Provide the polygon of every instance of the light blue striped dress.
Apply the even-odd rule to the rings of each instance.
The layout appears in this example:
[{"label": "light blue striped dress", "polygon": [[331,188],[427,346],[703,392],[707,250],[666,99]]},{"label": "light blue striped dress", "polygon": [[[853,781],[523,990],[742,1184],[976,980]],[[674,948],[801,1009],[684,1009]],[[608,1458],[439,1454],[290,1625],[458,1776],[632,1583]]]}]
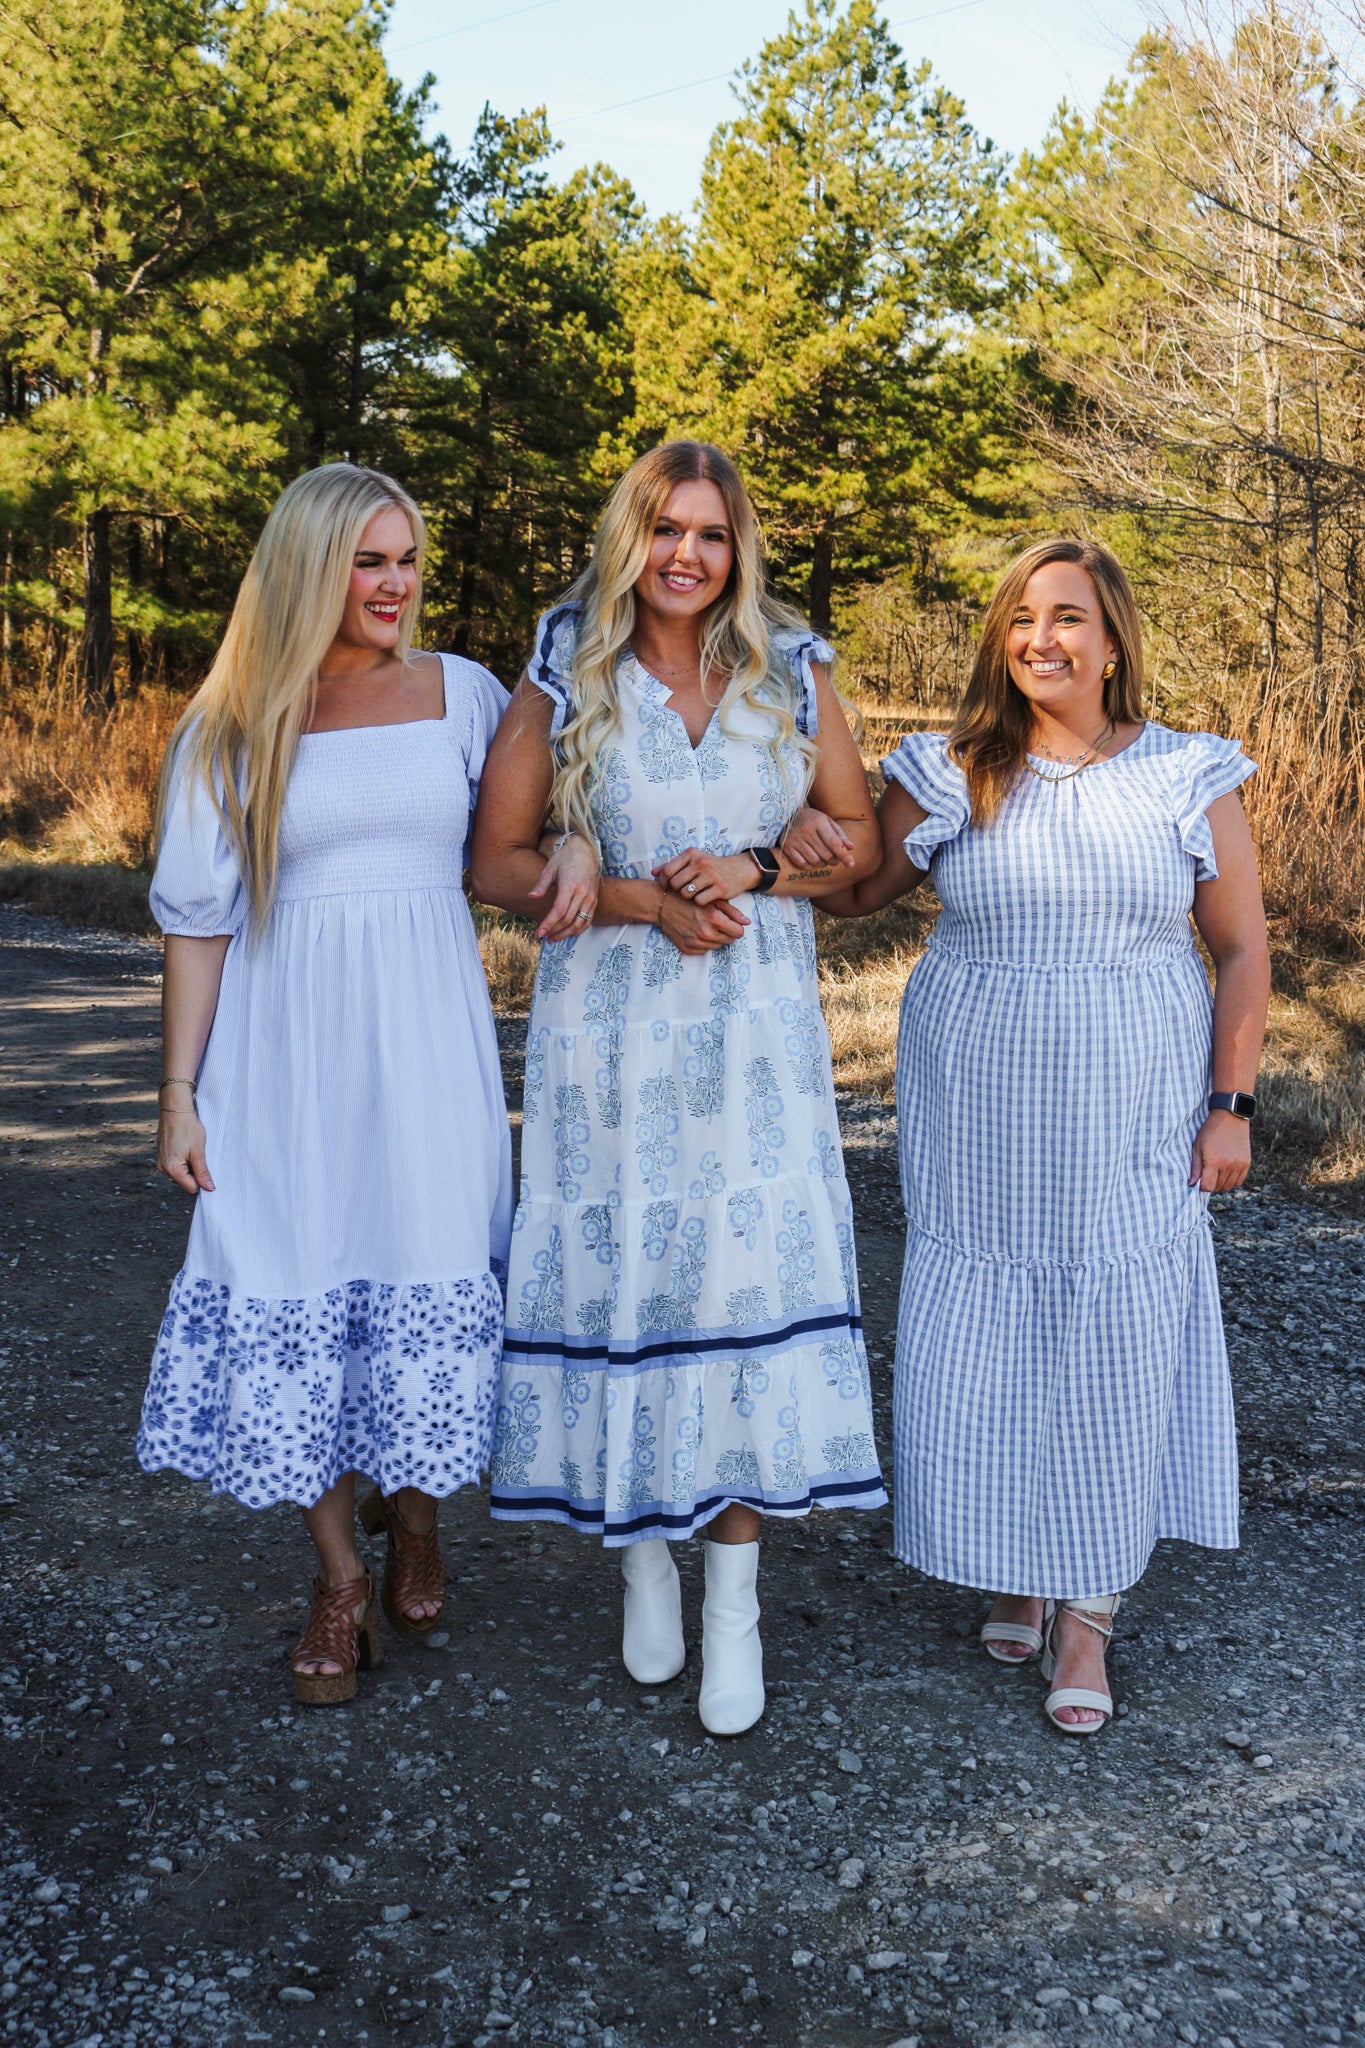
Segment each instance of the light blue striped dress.
[{"label": "light blue striped dress", "polygon": [[1065,781],[1023,776],[990,829],[972,828],[965,781],[940,735],[912,734],[882,766],[930,815],[904,841],[912,861],[928,868],[944,909],[903,996],[897,1066],[900,1155],[908,1234],[900,1304],[894,1422],[896,1548],[900,1557],[938,1579],[1021,1595],[1080,1599],[1135,1584],[1160,1537],[1235,1548],[1238,1492],[1234,1419],[1206,1197],[1188,1186],[1191,1148],[1210,1090],[1211,995],[1189,922],[1195,883],[1217,874],[1207,807],[1254,771],[1234,742],[1150,724],[1123,753]]}]

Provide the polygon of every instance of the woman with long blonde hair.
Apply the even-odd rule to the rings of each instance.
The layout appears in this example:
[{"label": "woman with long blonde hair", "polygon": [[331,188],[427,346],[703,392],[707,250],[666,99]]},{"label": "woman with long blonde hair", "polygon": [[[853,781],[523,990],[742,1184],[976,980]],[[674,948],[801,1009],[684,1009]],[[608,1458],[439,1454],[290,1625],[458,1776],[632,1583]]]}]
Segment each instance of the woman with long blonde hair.
[{"label": "woman with long blonde hair", "polygon": [[[581,933],[543,945],[529,1023],[521,1191],[513,1238],[492,1474],[494,1516],[566,1522],[620,1550],[625,1578],[624,1664],[641,1684],[674,1678],[685,1661],[678,1576],[668,1543],[707,1530],[700,1717],[713,1734],[748,1729],[764,1708],[756,1587],[760,1517],[803,1515],[814,1505],[873,1507],[885,1500],[874,1446],[847,1190],[816,971],[810,900],[871,868],[877,847],[865,775],[830,679],[831,650],[767,592],[755,514],[733,463],[714,446],[679,440],[637,460],[607,501],[587,572],[538,626],[533,653],[488,760],[473,845],[474,890],[486,900],[526,913],[547,824],[599,848],[603,871],[595,913],[580,913]],[[806,795],[844,826],[841,860],[797,869],[783,840]]]},{"label": "woman with long blonde hair", "polygon": [[[164,770],[152,908],[166,937],[158,1167],[196,1199],[187,1250],[159,1333],[137,1447],[142,1465],[204,1479],[254,1508],[289,1500],[301,1506],[318,1555],[310,1619],[291,1657],[297,1697],[320,1704],[354,1696],[357,1666],[381,1658],[374,1584],[356,1545],[356,1474],[378,1482],[363,1511],[366,1527],[388,1533],[382,1604],[392,1627],[410,1638],[430,1633],[445,1597],[436,1500],[478,1477],[487,1460],[511,1203],[508,1129],[491,1011],[461,877],[477,781],[507,696],[488,671],[452,655],[413,654],[425,529],[416,504],[391,478],[340,462],[297,478],[267,519],[210,673],[175,730]],[[544,928],[552,934],[594,897],[595,862],[580,886],[565,880]]]},{"label": "woman with long blonde hair", "polygon": [[[1048,1718],[1064,1735],[1092,1736],[1113,1713],[1103,1657],[1121,1594],[1136,1583],[1160,1537],[1224,1549],[1237,1543],[1238,1480],[1234,1420],[1208,1214],[1209,1195],[1241,1186],[1248,1170],[1255,1081],[1268,1004],[1269,961],[1254,849],[1236,790],[1254,769],[1233,740],[1173,730],[1143,717],[1141,620],[1122,566],[1098,544],[1065,538],[1031,546],[1007,569],[992,598],[959,716],[950,735],[910,734],[884,764],[881,868],[826,905],[837,915],[869,915],[931,877],[944,908],[904,994],[897,1068],[899,1139],[908,1228],[894,1385],[897,1553],[929,1575],[997,1594],[981,1638],[991,1656],[1018,1665],[1041,1652]],[[1190,920],[1215,964],[1212,1000]]]}]

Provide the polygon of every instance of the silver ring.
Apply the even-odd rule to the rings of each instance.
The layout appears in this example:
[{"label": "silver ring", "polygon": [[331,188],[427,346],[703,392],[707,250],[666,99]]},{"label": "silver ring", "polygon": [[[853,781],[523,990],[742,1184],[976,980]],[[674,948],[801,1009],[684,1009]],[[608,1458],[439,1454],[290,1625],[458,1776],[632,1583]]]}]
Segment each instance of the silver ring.
[{"label": "silver ring", "polygon": [[591,916],[591,912],[586,909],[578,913],[578,917],[579,921],[590,921]]},{"label": "silver ring", "polygon": [[685,893],[691,895],[696,893],[697,886],[696,882],[689,882],[685,887]]}]

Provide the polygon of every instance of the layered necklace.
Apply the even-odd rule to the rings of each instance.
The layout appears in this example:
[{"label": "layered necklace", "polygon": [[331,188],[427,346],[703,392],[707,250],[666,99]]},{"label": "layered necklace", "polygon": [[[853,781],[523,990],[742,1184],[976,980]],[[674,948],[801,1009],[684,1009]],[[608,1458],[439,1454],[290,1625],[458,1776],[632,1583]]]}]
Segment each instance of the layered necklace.
[{"label": "layered necklace", "polygon": [[1035,766],[1031,758],[1026,754],[1026,765],[1035,776],[1047,782],[1060,782],[1077,776],[1097,759],[1117,734],[1117,723],[1111,719],[1103,733],[1084,750],[1079,757],[1060,757],[1043,742],[1039,742],[1037,751],[1060,764],[1060,772],[1045,771]]}]

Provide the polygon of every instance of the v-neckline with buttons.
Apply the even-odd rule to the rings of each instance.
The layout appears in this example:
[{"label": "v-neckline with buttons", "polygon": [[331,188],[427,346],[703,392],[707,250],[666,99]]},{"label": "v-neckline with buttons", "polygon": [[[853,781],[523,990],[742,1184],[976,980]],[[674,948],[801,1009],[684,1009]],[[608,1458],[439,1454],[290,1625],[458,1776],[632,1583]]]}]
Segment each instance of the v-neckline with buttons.
[{"label": "v-neckline with buttons", "polygon": [[654,701],[660,703],[682,726],[691,753],[695,756],[703,746],[719,715],[720,705],[714,707],[701,734],[693,741],[687,722],[672,700],[674,694],[671,688],[646,667],[632,647],[627,652],[646,694]]}]

